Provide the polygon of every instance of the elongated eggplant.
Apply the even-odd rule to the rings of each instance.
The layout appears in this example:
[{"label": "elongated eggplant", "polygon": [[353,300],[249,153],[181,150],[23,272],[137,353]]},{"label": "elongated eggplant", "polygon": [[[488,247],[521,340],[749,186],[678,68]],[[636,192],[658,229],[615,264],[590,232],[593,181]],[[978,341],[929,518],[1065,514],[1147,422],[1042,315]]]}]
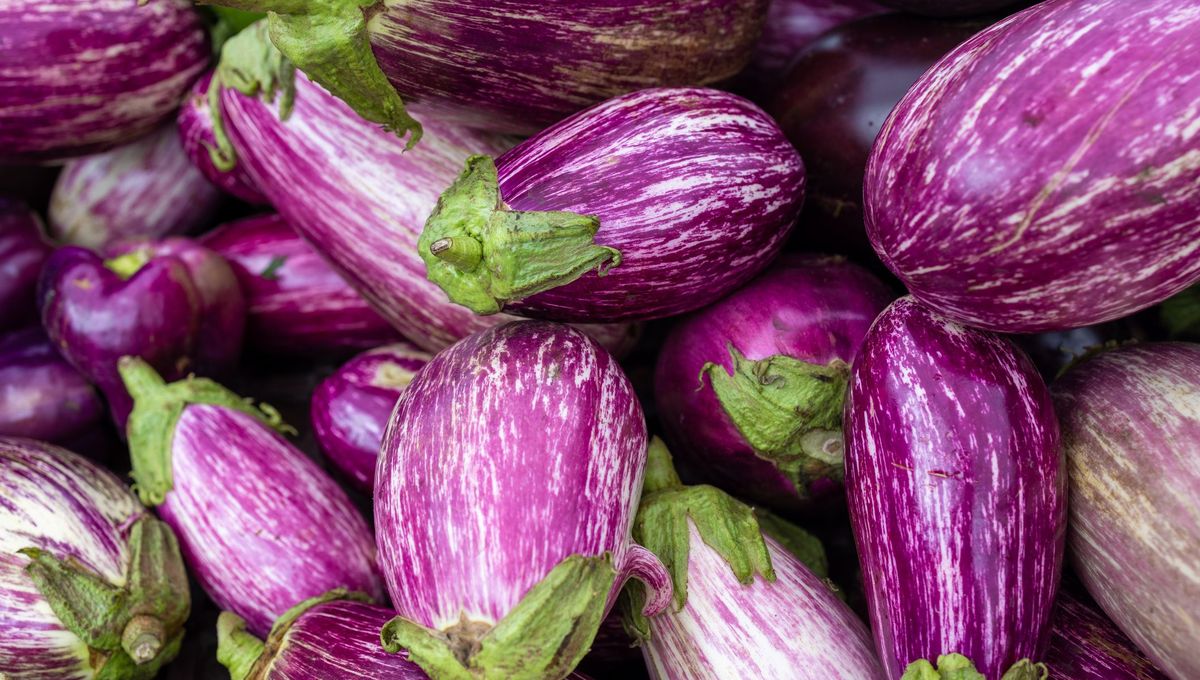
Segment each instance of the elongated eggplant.
[{"label": "elongated eggplant", "polygon": [[76,454],[50,444],[16,437],[0,437],[0,596],[0,674],[13,678],[113,679],[148,680],[177,654],[191,605],[186,575],[177,541],[169,528],[150,514],[115,476]]},{"label": "elongated eggplant", "polygon": [[1103,615],[1064,590],[1059,593],[1052,622],[1052,632],[1045,662],[1052,680],[1167,680],[1165,676],[1136,648],[1132,642]]},{"label": "elongated eggplant", "polygon": [[649,89],[618,97],[578,114],[517,145],[494,161],[487,156],[472,156],[458,179],[443,193],[417,244],[430,276],[454,300],[483,315],[505,310],[562,320],[588,322],[659,318],[690,311],[712,302],[749,280],[775,257],[792,227],[804,197],[804,165],[774,121],[753,104],[733,94],[701,89]]},{"label": "elongated eggplant", "polygon": [[208,379],[194,378],[166,384],[145,361],[127,356],[120,361],[121,375],[136,404],[129,418],[128,435],[136,489],[143,502],[156,508],[162,519],[176,531],[191,573],[218,606],[243,617],[254,634],[265,635],[279,616],[298,603],[338,587],[361,591],[379,600],[384,590],[375,565],[375,550],[370,530],[343,490],[312,461],[273,430],[286,428],[273,408],[253,404]]},{"label": "elongated eggplant", "polygon": [[20,201],[0,196],[0,331],[9,330],[33,323],[37,318],[36,289],[39,273],[52,248],[43,238],[40,218]]},{"label": "elongated eggplant", "polygon": [[664,428],[678,456],[710,482],[733,493],[779,509],[794,510],[839,490],[843,475],[841,418],[850,364],[872,321],[893,297],[884,285],[864,270],[837,257],[787,255],[751,283],[717,303],[677,323],[663,344],[655,372],[655,399]]},{"label": "elongated eggplant", "polygon": [[104,407],[94,387],[73,367],[62,358],[38,326],[0,336],[0,435],[19,436],[48,441],[65,442],[85,433],[98,422],[104,412]]},{"label": "elongated eggplant", "polygon": [[0,163],[25,163],[68,158],[106,150],[148,134],[173,111],[209,59],[208,42],[200,19],[187,0],[150,0],[133,6],[126,0],[3,0],[0,4],[0,62],[5,67],[0,82]]},{"label": "elongated eggplant", "polygon": [[56,183],[49,208],[49,233],[58,242],[100,250],[121,240],[136,238],[155,238],[188,233],[206,224],[215,213],[221,197],[220,192],[193,167],[184,153],[175,124],[168,124],[143,138],[107,152],[68,162]]},{"label": "elongated eggplant", "polygon": [[936,658],[942,671],[974,665],[986,680],[1037,678],[1060,574],[1066,527],[1066,472],[1050,395],[1032,363],[1006,339],[958,325],[907,296],[894,303],[874,322],[854,363],[845,417],[847,494],[876,644],[889,677],[926,678]]},{"label": "elongated eggplant", "polygon": [[1200,16],[1191,0],[1149,0],[1132,5],[1120,0],[1049,0],[1000,22],[962,44],[929,70],[896,107],[881,131],[868,163],[864,195],[869,237],[880,257],[918,299],[962,323],[1003,332],[1036,332],[1089,325],[1125,316],[1161,301],[1200,279],[1200,138],[1195,129],[1196,107],[1200,105],[1200,61],[1182,46],[1200,43]]},{"label": "elongated eggplant", "polygon": [[269,203],[242,168],[235,163],[223,169],[214,158],[214,150],[218,149],[209,94],[212,72],[199,79],[181,106],[177,120],[178,133],[186,156],[199,172],[214,185],[229,194],[252,204],[264,204]]},{"label": "elongated eggplant", "polygon": [[1200,438],[1200,345],[1181,343],[1147,343],[1106,351],[1077,365],[1054,384],[1055,402],[1062,426],[1071,484],[1071,552],[1079,578],[1104,611],[1166,675],[1179,680],[1200,676],[1200,577],[1194,567],[1200,544],[1200,518],[1195,501],[1200,495],[1200,459],[1193,453]]},{"label": "elongated eggplant", "polygon": [[646,615],[659,613],[670,598],[670,580],[658,559],[629,538],[645,463],[646,431],[641,409],[629,383],[613,358],[580,330],[550,322],[512,322],[473,335],[439,354],[419,372],[399,398],[384,438],[375,489],[376,533],[384,576],[398,617],[385,626],[382,639],[389,650],[407,649],[414,661],[436,678],[501,677],[517,680],[564,677],[580,662],[624,582],[632,576],[649,584]]}]

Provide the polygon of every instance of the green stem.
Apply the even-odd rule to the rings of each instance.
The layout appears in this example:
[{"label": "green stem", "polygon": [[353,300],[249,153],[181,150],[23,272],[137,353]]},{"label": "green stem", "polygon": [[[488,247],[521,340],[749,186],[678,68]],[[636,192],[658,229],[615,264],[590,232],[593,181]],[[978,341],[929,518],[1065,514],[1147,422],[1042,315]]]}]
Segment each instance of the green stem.
[{"label": "green stem", "polygon": [[219,614],[217,625],[217,635],[218,641],[217,660],[230,671],[231,680],[246,680],[263,653],[265,646],[264,642],[245,630],[246,621],[232,612],[224,611]]},{"label": "green stem", "polygon": [[104,262],[105,267],[117,274],[122,280],[128,280],[150,261],[151,255],[148,248],[137,248],[119,256],[109,259]]},{"label": "green stem", "polygon": [[[900,680],[987,680],[984,675],[977,671],[973,663],[965,656],[955,653],[938,656],[936,669],[928,660],[922,659],[910,663],[906,668]],[[1028,659],[1022,659],[1016,663],[1002,676],[1001,680],[1046,680],[1049,671],[1044,664],[1032,662]]]},{"label": "green stem", "polygon": [[671,455],[667,447],[661,438],[654,436],[647,448],[647,459],[642,494],[646,496],[661,491],[682,488],[683,484],[674,468]]}]

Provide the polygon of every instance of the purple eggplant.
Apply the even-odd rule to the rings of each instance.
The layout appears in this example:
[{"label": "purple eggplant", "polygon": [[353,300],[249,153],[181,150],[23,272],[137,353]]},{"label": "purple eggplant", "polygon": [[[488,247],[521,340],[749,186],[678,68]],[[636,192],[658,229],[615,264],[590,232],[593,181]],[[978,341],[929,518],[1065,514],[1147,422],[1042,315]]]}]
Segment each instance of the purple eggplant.
[{"label": "purple eggplant", "polygon": [[264,636],[278,617],[299,602],[339,587],[362,592],[378,600],[383,593],[370,530],[343,490],[310,459],[274,430],[286,428],[275,410],[265,405],[256,406],[216,383],[199,377],[166,384],[144,360],[126,356],[120,363],[121,375],[136,404],[129,417],[128,434],[136,490],[144,503],[155,507],[164,521],[175,530],[192,574],[217,605],[245,619],[251,632]]},{"label": "purple eggplant", "polygon": [[317,357],[340,356],[400,340],[400,334],[306,243],[286,221],[278,215],[265,215],[238,220],[205,235],[200,242],[225,258],[233,267],[247,299],[247,344],[263,353]]},{"label": "purple eggplant", "polygon": [[633,628],[639,632],[648,667],[656,680],[695,680],[731,678],[792,678],[796,680],[822,680],[835,677],[859,680],[884,680],[884,675],[865,624],[813,572],[761,528],[751,508],[712,486],[684,486],[675,472],[667,448],[657,438],[650,444],[643,497],[634,526],[634,538],[658,555],[672,574],[674,598],[671,610],[647,621],[632,611]]},{"label": "purple eggplant", "polygon": [[1053,385],[1065,445],[1071,485],[1071,552],[1078,576],[1103,610],[1167,676],[1179,680],[1200,677],[1200,573],[1194,568],[1200,549],[1200,517],[1195,500],[1200,497],[1200,459],[1193,453],[1200,438],[1200,345],[1185,343],[1151,343],[1128,346],[1102,353],[1075,366]]},{"label": "purple eggplant", "polygon": [[1200,103],[1200,61],[1182,46],[1200,43],[1200,16],[1193,0],[1147,0],[1134,5],[1120,0],[1047,0],[983,31],[947,55],[918,81],[884,123],[868,163],[864,196],[869,238],[885,264],[901,278],[915,297],[960,323],[1003,332],[1036,332],[1089,325],[1121,317],[1164,300],[1200,278],[1200,134],[1196,134],[1196,111]]},{"label": "purple eggplant", "polygon": [[648,584],[647,616],[660,612],[670,598],[670,578],[657,558],[629,538],[646,456],[646,425],[635,394],[615,360],[580,330],[549,322],[520,321],[485,330],[440,353],[418,373],[400,397],[385,434],[375,486],[375,514],[380,560],[397,617],[384,628],[383,641],[389,650],[408,649],[411,658],[435,678],[498,677],[525,679],[565,676],[581,660],[624,582],[632,576]]},{"label": "purple eggplant", "polygon": [[146,135],[170,115],[207,63],[210,51],[201,20],[187,0],[150,0],[140,3],[123,0],[4,0],[0,5],[0,130],[0,163],[26,163],[79,156],[112,148]]},{"label": "purple eggplant", "polygon": [[34,322],[37,318],[36,289],[39,273],[52,248],[43,238],[40,217],[19,201],[0,196],[0,331],[10,330]]},{"label": "purple eggplant", "polygon": [[180,108],[177,121],[178,131],[185,154],[190,161],[209,182],[229,194],[252,204],[267,204],[267,200],[241,167],[235,164],[223,170],[214,159],[214,150],[218,148],[209,93],[212,74],[208,73],[197,82]]},{"label": "purple eggplant", "polygon": [[157,238],[191,232],[206,224],[215,213],[221,198],[220,192],[193,167],[185,155],[175,126],[169,123],[144,138],[104,153],[74,160],[68,163],[56,182],[49,209],[49,233],[58,242],[100,250],[121,240],[133,238]]},{"label": "purple eggplant", "polygon": [[33,327],[0,336],[0,435],[17,436],[63,443],[88,432],[102,417],[104,407],[94,387],[73,367],[62,358],[39,327]]},{"label": "purple eggplant", "polygon": [[149,680],[178,653],[190,607],[188,583],[177,541],[169,528],[150,514],[115,476],[76,454],[50,444],[16,437],[0,437],[0,588],[0,674],[12,678],[45,678]]},{"label": "purple eggplant", "polygon": [[315,437],[325,455],[359,488],[369,493],[374,487],[375,471],[385,428],[398,398],[420,368],[430,361],[433,356],[404,343],[399,343],[374,349],[356,356],[323,381],[312,394],[311,417]]},{"label": "purple eggplant", "polygon": [[889,678],[925,678],[936,658],[943,671],[973,664],[986,680],[1037,679],[1059,580],[1066,527],[1067,478],[1049,391],[1029,360],[1006,339],[955,324],[907,296],[894,303],[874,322],[854,362],[845,418],[847,496],[876,643]]},{"label": "purple eggplant", "polygon": [[890,7],[920,14],[938,17],[956,17],[985,14],[1016,5],[1029,3],[1021,0],[877,0],[882,4]]},{"label": "purple eggplant", "polygon": [[1052,621],[1052,631],[1046,658],[1051,680],[1168,680],[1105,616],[1064,591],[1059,592]]},{"label": "purple eggplant", "polygon": [[864,270],[838,257],[788,255],[759,278],[719,302],[679,322],[661,347],[655,374],[655,397],[660,419],[677,454],[689,470],[736,495],[776,508],[793,511],[840,490],[842,477],[842,410],[849,366],[872,321],[893,297],[884,285]]},{"label": "purple eggplant", "polygon": [[452,299],[483,315],[506,309],[565,321],[600,322],[658,318],[690,311],[715,301],[753,277],[778,253],[799,212],[804,192],[804,165],[773,120],[751,103],[730,93],[701,89],[649,89],[618,97],[578,114],[519,144],[494,161],[488,156],[472,156],[458,179],[443,193],[417,244],[430,276]]}]

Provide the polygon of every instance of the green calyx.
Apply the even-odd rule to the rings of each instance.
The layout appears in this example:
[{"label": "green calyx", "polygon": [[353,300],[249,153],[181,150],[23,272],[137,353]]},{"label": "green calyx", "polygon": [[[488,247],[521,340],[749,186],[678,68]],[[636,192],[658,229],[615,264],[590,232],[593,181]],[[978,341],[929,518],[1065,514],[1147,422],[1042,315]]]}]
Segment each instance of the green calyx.
[{"label": "green calyx", "polygon": [[1193,286],[1179,293],[1163,302],[1160,308],[1160,316],[1169,336],[1174,339],[1179,339],[1183,338],[1192,339],[1200,337],[1200,286]]},{"label": "green calyx", "polygon": [[500,197],[497,172],[493,159],[482,154],[468,158],[464,171],[441,196],[418,241],[419,254],[427,266],[427,278],[442,288],[452,300],[479,314],[493,314],[502,311],[506,303],[572,282],[593,268],[601,275],[621,263],[621,254],[615,249],[594,244],[594,237],[600,225],[597,217],[561,211],[515,211],[507,209]]},{"label": "green calyx", "polygon": [[[977,671],[973,663],[966,657],[960,654],[953,653],[938,656],[936,669],[928,660],[922,659],[910,663],[905,670],[901,680],[986,680],[985,676]],[[1044,664],[1034,663],[1027,659],[1022,659],[1016,663],[1002,676],[1000,680],[1046,680],[1049,671]]]},{"label": "green calyx", "polygon": [[71,557],[65,559],[36,548],[22,549],[20,553],[30,558],[26,571],[61,623],[89,647],[98,678],[122,678],[136,680],[152,678],[160,667],[176,657],[183,634],[183,625],[190,612],[190,598],[185,569],[175,536],[165,524],[147,514],[133,523],[128,540],[130,559],[125,584],[111,584]]},{"label": "green calyx", "polygon": [[803,529],[762,508],[755,508],[754,513],[758,521],[762,533],[772,538],[816,575],[823,579],[828,578],[828,561],[826,552],[820,540]]},{"label": "green calyx", "polygon": [[736,428],[759,456],[771,462],[791,480],[801,498],[808,497],[808,484],[822,478],[840,479],[843,472],[843,449],[841,421],[845,393],[849,378],[849,365],[836,359],[826,365],[812,364],[783,355],[776,355],[757,361],[748,360],[731,344],[729,348],[734,370],[732,376],[716,363],[707,363],[701,370],[701,386],[706,375],[720,403]]},{"label": "green calyx", "polygon": [[151,255],[148,248],[135,248],[135,249],[116,257],[104,261],[104,266],[124,280],[128,280],[150,261]]},{"label": "green calyx", "polygon": [[534,680],[563,677],[572,671],[589,649],[602,620],[609,593],[617,577],[609,555],[598,557],[570,556],[559,563],[496,625],[465,619],[444,630],[433,630],[398,616],[383,627],[381,638],[384,649],[393,653],[403,650],[432,677],[442,680]]},{"label": "green calyx", "polygon": [[125,356],[118,363],[118,369],[126,388],[135,402],[126,426],[136,491],[144,504],[151,506],[161,504],[173,485],[171,467],[171,448],[176,424],[188,404],[207,404],[227,407],[251,415],[281,433],[294,432],[275,409],[266,404],[254,405],[252,401],[241,397],[212,380],[192,376],[168,385],[151,366],[140,358]]}]

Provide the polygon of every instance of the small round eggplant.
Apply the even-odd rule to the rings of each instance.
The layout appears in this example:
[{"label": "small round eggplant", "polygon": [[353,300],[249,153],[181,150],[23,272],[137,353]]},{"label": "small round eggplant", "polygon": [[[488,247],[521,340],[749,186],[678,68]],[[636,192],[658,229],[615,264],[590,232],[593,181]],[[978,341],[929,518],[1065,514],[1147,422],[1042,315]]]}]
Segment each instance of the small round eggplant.
[{"label": "small round eggplant", "polygon": [[214,160],[214,151],[217,147],[209,88],[213,77],[211,71],[196,82],[180,109],[177,120],[178,133],[186,156],[205,178],[214,185],[232,196],[253,204],[267,204],[267,200],[241,166],[235,164],[223,170],[218,164],[226,165],[223,161]]},{"label": "small round eggplant", "polygon": [[18,436],[63,443],[85,434],[98,423],[104,412],[104,407],[94,387],[73,367],[59,355],[40,327],[33,327],[0,336],[0,435]]},{"label": "small round eggplant", "polygon": [[19,201],[0,196],[0,331],[15,329],[37,321],[36,289],[39,273],[52,248],[43,238],[41,221],[38,215]]}]

